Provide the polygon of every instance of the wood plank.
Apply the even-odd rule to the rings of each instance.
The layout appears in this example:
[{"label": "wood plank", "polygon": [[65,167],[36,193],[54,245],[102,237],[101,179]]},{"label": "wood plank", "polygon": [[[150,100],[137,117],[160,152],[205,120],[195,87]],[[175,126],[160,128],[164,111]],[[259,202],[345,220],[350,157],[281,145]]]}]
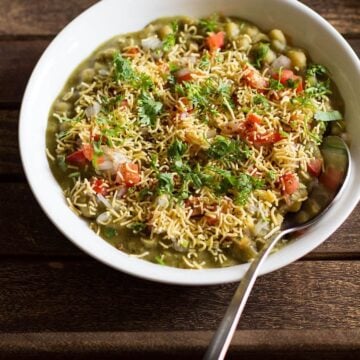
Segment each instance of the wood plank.
[{"label": "wood plank", "polygon": [[0,35],[23,36],[31,35],[34,36],[52,36],[56,34],[67,24],[74,18],[98,0],[71,0],[63,1],[41,0],[1,0],[2,9],[0,17]]},{"label": "wood plank", "polygon": [[[68,261],[64,262],[38,261],[25,262],[9,259],[3,260],[0,269],[0,332],[70,332],[117,331],[121,332],[182,331],[191,331],[214,330],[220,321],[237,284],[206,287],[182,287],[159,284],[131,277],[116,271],[94,261]],[[313,261],[302,263],[298,262],[259,279],[252,293],[239,326],[239,330],[265,330],[269,329],[308,330],[327,329],[340,330],[359,329],[360,307],[360,261]],[[360,339],[356,338],[356,343],[360,347]]]},{"label": "wood plank", "polygon": [[[56,34],[71,20],[84,10],[98,1],[92,0],[70,0],[66,1],[38,0],[33,1],[19,0],[2,0],[2,10],[0,14],[0,36],[52,36]],[[360,9],[358,0],[303,0],[303,2],[319,13],[329,21],[341,32],[347,34],[360,34]]]},{"label": "wood plank", "polygon": [[358,36],[360,33],[360,8],[358,0],[300,0],[304,3],[317,12],[333,25],[338,31],[344,34],[348,34],[354,36]]},{"label": "wood plank", "polygon": [[[109,358],[134,359],[138,358],[145,359],[190,359],[194,358],[199,359],[205,351],[213,333],[209,331],[133,332],[116,332],[112,332],[32,333],[6,333],[0,334],[0,353],[4,356],[11,356],[17,359],[29,359],[29,355],[37,359],[64,359],[64,349],[66,349],[66,357],[73,359],[100,359]],[[241,356],[247,359],[260,359],[266,351],[266,359],[317,359],[321,358],[332,359],[358,359],[360,355],[358,340],[360,336],[360,329],[348,330],[284,330],[272,329],[271,331],[265,330],[247,330],[237,331],[234,336],[226,359],[237,359]]]},{"label": "wood plank", "polygon": [[[26,256],[30,255],[43,256],[55,256],[78,257],[87,258],[87,256],[62,235],[48,219],[37,203],[27,184],[23,183],[0,183],[0,208],[3,210],[0,218],[0,227],[2,230],[2,235],[0,239],[0,256]],[[357,238],[360,232],[360,204],[345,223],[324,243],[305,258],[308,260],[312,259],[335,258],[360,258],[360,243]],[[18,210],[21,205],[21,211]]]},{"label": "wood plank", "polygon": [[18,126],[19,110],[0,110],[0,136],[1,140],[0,145],[0,176],[9,175],[22,175],[23,171],[22,169],[19,151],[18,140]]},{"label": "wood plank", "polygon": [[15,103],[20,103],[22,97],[28,80],[33,69],[45,48],[49,44],[49,40],[36,40],[32,41],[1,41],[0,50],[0,82],[2,85],[0,88],[0,103],[10,104]]},{"label": "wood plank", "polygon": [[[0,105],[3,109],[8,104],[16,104],[20,103],[22,97],[25,89],[26,84],[34,67],[40,56],[48,44],[49,40],[40,40],[26,41],[21,40],[17,41],[2,41],[0,48],[0,83],[7,85],[0,87]],[[360,57],[360,39],[350,39],[349,42]]]}]

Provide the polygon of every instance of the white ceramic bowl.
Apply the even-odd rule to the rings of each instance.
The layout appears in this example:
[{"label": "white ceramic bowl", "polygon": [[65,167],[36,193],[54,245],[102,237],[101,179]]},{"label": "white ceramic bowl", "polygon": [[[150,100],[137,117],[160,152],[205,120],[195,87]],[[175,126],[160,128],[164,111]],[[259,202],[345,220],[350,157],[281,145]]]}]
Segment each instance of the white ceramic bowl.
[{"label": "white ceramic bowl", "polygon": [[314,61],[324,64],[329,68],[346,104],[345,116],[352,139],[351,152],[354,165],[350,182],[341,199],[317,225],[279,251],[268,258],[262,269],[262,274],[276,270],[292,262],[308,253],[325,240],[341,225],[357,204],[360,194],[358,183],[360,168],[360,87],[360,66],[358,58],[348,44],[335,29],[315,12],[294,0],[123,0],[103,0],[90,8],[65,27],[49,46],[40,59],[29,81],[22,103],[19,132],[21,155],[25,172],[31,187],[38,201],[50,219],[75,244],[93,257],[114,268],[140,277],[157,281],[176,284],[197,285],[225,283],[241,279],[247,267],[243,265],[220,269],[192,270],[179,269],[162,266],[131,257],[117,250],[92,232],[86,223],[71,212],[65,202],[60,188],[50,171],[45,153],[45,133],[50,106],[75,67],[102,43],[115,35],[140,29],[153,20],[160,17],[178,15],[204,16],[216,12],[222,12],[227,15],[235,15],[251,21],[264,29],[280,28],[293,39],[295,44],[308,50]]}]

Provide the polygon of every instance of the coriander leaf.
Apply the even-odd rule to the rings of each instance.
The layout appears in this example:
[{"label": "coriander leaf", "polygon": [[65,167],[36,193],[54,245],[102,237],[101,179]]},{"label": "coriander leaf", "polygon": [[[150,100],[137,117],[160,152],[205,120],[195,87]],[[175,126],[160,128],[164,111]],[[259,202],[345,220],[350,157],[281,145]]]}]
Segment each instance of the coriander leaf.
[{"label": "coriander leaf", "polygon": [[140,201],[144,200],[146,197],[154,195],[153,194],[153,193],[150,189],[146,188],[139,190],[139,197]]},{"label": "coriander leaf", "polygon": [[130,223],[127,227],[132,230],[133,233],[136,234],[137,234],[144,231],[146,229],[147,225],[146,223],[140,222],[132,222],[134,223]]},{"label": "coriander leaf", "polygon": [[164,266],[166,265],[162,257],[158,256],[156,256],[155,259],[157,263]]},{"label": "coriander leaf", "polygon": [[162,48],[165,52],[168,52],[175,46],[176,42],[176,35],[173,33],[171,33],[167,35],[163,41]]},{"label": "coriander leaf", "polygon": [[266,43],[260,43],[254,47],[252,53],[252,54],[254,58],[254,65],[256,68],[260,68],[264,59],[265,59],[269,51],[270,47],[270,45]]},{"label": "coriander leaf", "polygon": [[209,68],[211,63],[210,62],[210,57],[208,53],[206,53],[201,57],[198,67],[202,70],[210,69]]},{"label": "coriander leaf", "polygon": [[234,202],[236,205],[240,205],[242,206],[246,205],[248,199],[251,193],[251,189],[250,188],[246,188],[240,191],[235,195]]},{"label": "coriander leaf", "polygon": [[185,143],[180,140],[177,139],[173,141],[173,142],[169,147],[168,152],[168,156],[172,159],[177,159],[181,157],[186,151],[188,147],[186,143]]},{"label": "coriander leaf", "polygon": [[57,163],[60,169],[64,172],[66,172],[68,168],[65,160],[65,156],[62,155],[57,157]]},{"label": "coriander leaf", "polygon": [[204,32],[206,33],[211,32],[215,32],[218,28],[218,16],[215,14],[211,16],[212,17],[202,19],[200,20],[199,25],[203,31]]},{"label": "coriander leaf", "polygon": [[314,116],[315,120],[320,121],[332,121],[341,120],[343,119],[342,115],[339,111],[333,110],[335,111],[320,111],[316,112]]},{"label": "coriander leaf", "polygon": [[264,108],[267,109],[271,106],[270,105],[266,97],[262,95],[259,94],[259,95],[254,96],[253,101],[254,104],[257,105],[263,105]]},{"label": "coriander leaf", "polygon": [[308,76],[316,76],[316,77],[320,76],[324,76],[329,74],[329,73],[328,69],[324,66],[319,64],[310,64],[307,69],[306,74]]},{"label": "coriander leaf", "polygon": [[103,230],[105,237],[109,238],[110,239],[117,235],[118,234],[116,230],[117,229],[115,229],[111,227],[104,227]]},{"label": "coriander leaf", "polygon": [[228,161],[233,162],[238,162],[248,158],[251,154],[250,150],[246,144],[238,140],[234,140],[223,136],[216,136],[213,142],[210,147],[207,151],[208,156],[214,159],[220,160],[224,162]]},{"label": "coriander leaf", "polygon": [[149,93],[145,93],[143,92],[140,96],[138,102],[138,112],[140,124],[147,126],[154,126],[156,123],[157,116],[161,113],[163,106],[163,104],[153,99]]},{"label": "coriander leaf", "polygon": [[172,193],[174,189],[173,176],[173,174],[169,173],[159,173],[158,176],[158,185],[157,187],[158,193]]},{"label": "coriander leaf", "polygon": [[121,54],[117,52],[114,56],[113,62],[115,74],[115,80],[117,81],[121,80],[127,82],[132,81],[136,78],[136,74],[131,65],[131,64],[130,60],[124,58]]},{"label": "coriander leaf", "polygon": [[283,84],[278,80],[271,78],[269,81],[269,87],[270,89],[278,91],[279,90],[283,90],[285,88]]},{"label": "coriander leaf", "polygon": [[143,90],[143,91],[148,90],[154,86],[152,79],[148,75],[144,73],[139,73],[136,79],[136,81],[133,85],[137,88]]}]

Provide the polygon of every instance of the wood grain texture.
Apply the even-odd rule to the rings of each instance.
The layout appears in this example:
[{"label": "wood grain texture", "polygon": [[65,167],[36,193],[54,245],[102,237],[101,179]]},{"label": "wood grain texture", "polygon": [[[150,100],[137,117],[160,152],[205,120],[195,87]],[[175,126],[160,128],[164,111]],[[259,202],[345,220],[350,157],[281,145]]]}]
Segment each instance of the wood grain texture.
[{"label": "wood grain texture", "polygon": [[[147,332],[156,331],[194,331],[215,329],[222,316],[237,284],[207,287],[181,287],[158,284],[131,277],[111,269],[94,261],[77,261],[55,262],[47,261],[29,262],[13,260],[3,260],[0,269],[0,332],[105,331]],[[312,261],[294,263],[285,268],[260,278],[252,293],[239,326],[240,330],[292,329],[359,329],[360,307],[360,261]]]},{"label": "wood grain texture", "polygon": [[49,41],[39,40],[34,40],[32,41],[0,41],[0,82],[3,86],[0,87],[0,104],[19,104],[22,98],[25,88],[27,82],[35,65],[48,44],[49,44]]},{"label": "wood grain texture", "polygon": [[[8,333],[0,334],[0,353],[20,359],[29,359],[29,354],[35,359],[64,359],[64,348],[67,358],[76,359],[147,359],[200,359],[202,354],[204,353],[213,333],[209,331],[133,332],[113,332],[107,332],[37,333],[20,333],[16,334]],[[226,359],[256,359],[263,358],[266,352],[266,359],[315,359],[319,353],[327,359],[358,359],[360,355],[360,350],[355,340],[360,336],[359,329],[342,330],[309,330],[305,332],[301,330],[282,330],[274,329],[270,332],[265,330],[241,330],[236,332]]]},{"label": "wood grain texture", "polygon": [[[87,256],[62,235],[48,219],[37,203],[27,184],[21,183],[0,183],[0,204],[7,204],[1,207],[0,227],[2,230],[2,235],[0,238],[0,256],[28,256],[33,255],[45,257],[48,256],[59,257],[76,257],[87,258]],[[345,223],[324,243],[307,256],[306,255],[305,259],[349,258],[360,259],[360,243],[357,236],[360,232],[360,204]]]},{"label": "wood grain texture", "polygon": [[358,0],[300,0],[305,4],[317,12],[321,15],[333,25],[339,32],[353,36],[360,36],[360,8]]},{"label": "wood grain texture", "polygon": [[[64,1],[42,0],[1,0],[2,10],[0,13],[0,36],[52,36],[56,34],[71,20],[88,7],[97,2],[94,0],[72,0]],[[302,2],[306,4],[319,13],[329,21],[341,32],[345,34],[360,35],[360,9],[358,5],[358,0],[303,0]]]},{"label": "wood grain texture", "polygon": [[0,35],[21,36],[31,36],[35,35],[44,36],[52,36],[56,34],[68,23],[74,18],[97,1],[95,0],[70,0],[64,1],[42,0],[1,0],[0,31]]}]

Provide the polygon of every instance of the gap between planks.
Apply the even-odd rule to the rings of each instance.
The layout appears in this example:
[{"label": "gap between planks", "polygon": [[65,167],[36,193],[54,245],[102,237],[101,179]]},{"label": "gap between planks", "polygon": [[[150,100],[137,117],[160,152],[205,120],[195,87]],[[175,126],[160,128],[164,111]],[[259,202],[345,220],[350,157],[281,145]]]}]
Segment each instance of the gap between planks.
[{"label": "gap between planks", "polygon": [[[83,355],[91,353],[98,354],[104,352],[108,355],[148,356],[153,355],[196,355],[200,358],[206,349],[214,331],[184,331],[120,332],[95,332],[50,332],[28,333],[0,333],[0,354],[7,355],[35,354],[40,355],[72,354]],[[322,352],[335,352],[338,356],[345,352],[352,356],[346,358],[351,359],[360,355],[360,329],[336,329],[330,330],[326,329],[314,330],[285,330],[274,329],[270,330],[246,330],[236,331],[229,350],[229,355],[248,353],[277,352],[292,355],[309,352],[316,354]]]}]

